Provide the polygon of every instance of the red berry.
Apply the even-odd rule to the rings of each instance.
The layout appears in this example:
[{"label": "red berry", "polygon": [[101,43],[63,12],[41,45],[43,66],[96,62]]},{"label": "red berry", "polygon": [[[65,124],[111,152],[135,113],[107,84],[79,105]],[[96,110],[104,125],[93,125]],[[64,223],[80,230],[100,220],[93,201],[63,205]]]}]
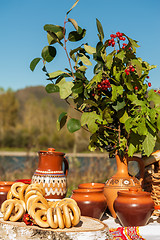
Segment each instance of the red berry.
[{"label": "red berry", "polygon": [[120,40],[123,40],[123,37],[119,37]]},{"label": "red berry", "polygon": [[135,86],[135,90],[138,90],[138,88],[139,87]]},{"label": "red berry", "polygon": [[131,47],[129,47],[129,50],[131,50]]},{"label": "red berry", "polygon": [[125,46],[122,46],[122,49],[125,49]]},{"label": "red berry", "polygon": [[160,90],[158,90],[158,93],[160,93]]},{"label": "red berry", "polygon": [[116,35],[114,33],[113,38],[116,38]]},{"label": "red berry", "polygon": [[134,72],[135,70],[135,68],[131,68],[131,71]]},{"label": "red berry", "polygon": [[119,51],[121,50],[117,50],[117,54]]},{"label": "red berry", "polygon": [[157,92],[155,89],[154,92]]},{"label": "red berry", "polygon": [[130,65],[129,68],[132,69],[133,67],[134,66]]},{"label": "red berry", "polygon": [[100,89],[102,87],[101,84],[98,84],[98,86],[96,86]]},{"label": "red berry", "polygon": [[148,86],[149,87],[151,87],[151,83],[149,81]]},{"label": "red berry", "polygon": [[145,77],[148,79],[149,79],[149,76]]},{"label": "red berry", "polygon": [[114,38],[111,38],[111,42],[114,42]]},{"label": "red berry", "polygon": [[123,37],[122,40],[125,41],[126,39],[127,38]]},{"label": "red berry", "polygon": [[114,34],[111,34],[110,37],[113,38]]},{"label": "red berry", "polygon": [[120,37],[124,36],[122,35],[124,34],[120,33]]},{"label": "red berry", "polygon": [[109,40],[108,43],[111,44],[112,42],[113,41]]},{"label": "red berry", "polygon": [[116,42],[112,42],[112,47],[114,47],[115,43]]}]

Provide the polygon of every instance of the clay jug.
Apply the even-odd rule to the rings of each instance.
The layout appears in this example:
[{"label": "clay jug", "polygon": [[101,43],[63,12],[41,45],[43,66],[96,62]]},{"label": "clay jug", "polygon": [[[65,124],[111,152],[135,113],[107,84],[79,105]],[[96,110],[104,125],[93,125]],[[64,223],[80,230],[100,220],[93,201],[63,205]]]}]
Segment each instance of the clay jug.
[{"label": "clay jug", "polygon": [[154,203],[149,192],[145,192],[134,188],[130,188],[129,190],[125,190],[121,191],[118,192],[118,195],[114,202],[114,208],[118,218],[121,223],[123,227],[136,226],[145,226],[150,218],[154,210]]},{"label": "clay jug", "polygon": [[0,181],[0,206],[1,208],[1,204],[7,199],[7,194],[11,187],[14,182],[8,181]]},{"label": "clay jug", "polygon": [[[65,154],[61,152],[56,152],[54,148],[48,148],[48,151],[39,151],[39,158],[38,167],[32,177],[32,183],[38,183],[42,185],[45,189],[45,197],[49,200],[63,199],[66,195],[67,189],[67,177],[69,166],[67,159],[64,156]],[[63,163],[64,165],[64,172],[63,169]]]},{"label": "clay jug", "polygon": [[72,191],[72,193],[71,198],[75,200],[77,203],[81,211],[81,215],[84,216],[88,216],[94,218],[101,219],[107,207],[107,204],[106,199],[103,193],[103,189],[99,188],[90,188],[86,189],[84,188],[80,188]]},{"label": "clay jug", "polygon": [[[110,179],[106,181],[104,189],[104,194],[107,200],[108,209],[113,217],[116,218],[116,214],[113,207],[114,200],[115,200],[117,196],[117,192],[121,190],[127,190],[131,187],[133,187],[137,188],[141,190],[142,188],[141,186],[144,174],[144,164],[142,160],[138,157],[128,157],[127,154],[123,156],[122,160],[118,154],[116,154],[117,171],[115,175],[110,178]],[[130,161],[136,161],[139,163],[140,169],[140,180],[139,180],[133,176],[130,176],[128,173],[128,162]]]}]

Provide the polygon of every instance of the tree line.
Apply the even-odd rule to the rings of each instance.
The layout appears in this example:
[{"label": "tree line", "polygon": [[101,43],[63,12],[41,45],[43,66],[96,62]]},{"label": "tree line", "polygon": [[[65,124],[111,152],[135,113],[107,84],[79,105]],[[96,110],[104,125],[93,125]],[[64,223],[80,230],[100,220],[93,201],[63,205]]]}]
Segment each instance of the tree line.
[{"label": "tree line", "polygon": [[57,130],[56,126],[56,122],[60,113],[68,108],[68,106],[64,105],[58,97],[46,93],[44,87],[39,86],[35,87],[29,87],[22,90],[14,91],[10,89],[6,90],[0,89],[0,148],[18,148],[30,150],[36,150],[45,149],[49,147],[53,147],[57,150],[62,150],[67,152],[78,151],[83,151],[87,150],[88,139],[89,137],[87,133],[84,133],[82,129],[76,133],[72,134],[68,132],[66,128],[60,131]]}]

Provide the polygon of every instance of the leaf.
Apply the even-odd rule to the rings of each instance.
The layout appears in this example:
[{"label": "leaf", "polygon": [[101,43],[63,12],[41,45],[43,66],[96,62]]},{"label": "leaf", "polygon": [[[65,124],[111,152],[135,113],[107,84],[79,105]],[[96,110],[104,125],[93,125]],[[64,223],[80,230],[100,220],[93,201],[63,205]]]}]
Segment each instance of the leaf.
[{"label": "leaf", "polygon": [[160,115],[158,115],[157,120],[157,127],[160,132]]},{"label": "leaf", "polygon": [[41,59],[42,58],[36,58],[32,60],[30,64],[30,67],[31,71],[35,71],[34,70],[36,66],[39,62]]},{"label": "leaf", "polygon": [[95,133],[98,129],[98,125],[96,124],[96,120],[102,121],[102,117],[99,115],[95,113],[97,112],[84,112],[81,117],[81,124],[82,126],[87,125],[88,128],[91,133]]},{"label": "leaf", "polygon": [[121,123],[125,123],[128,119],[129,117],[127,112],[125,111],[122,117],[119,119]]},{"label": "leaf", "polygon": [[77,69],[84,72],[85,72],[87,68],[86,66],[82,66]]},{"label": "leaf", "polygon": [[56,124],[58,131],[61,129],[62,129],[66,122],[67,118],[67,113],[66,112],[62,112],[59,116],[59,117]]},{"label": "leaf", "polygon": [[59,70],[51,73],[49,73],[49,77],[52,78],[56,78],[64,73],[66,73],[60,70]]},{"label": "leaf", "polygon": [[65,31],[63,27],[57,25],[47,24],[44,26],[44,30],[47,31],[47,37],[49,45],[53,44],[57,42],[61,44],[62,46],[63,44],[59,41],[62,40],[64,37]]},{"label": "leaf", "polygon": [[41,54],[43,58],[45,61],[50,62],[53,60],[56,55],[56,48],[55,48],[52,46],[45,46],[43,49]]},{"label": "leaf", "polygon": [[156,93],[155,93],[153,89],[151,89],[148,93],[148,101],[152,101],[155,105],[155,107],[156,107],[160,106],[160,95]]},{"label": "leaf", "polygon": [[146,127],[145,118],[142,118],[142,120],[138,122],[138,134],[141,135],[147,135],[148,131]]},{"label": "leaf", "polygon": [[115,51],[113,51],[113,52],[107,55],[105,59],[106,64],[105,62],[105,64],[108,69],[111,69],[113,61],[113,57],[115,53]]},{"label": "leaf", "polygon": [[80,129],[81,128],[81,124],[79,120],[77,119],[72,118],[70,119],[69,119],[67,123],[67,127],[70,133],[71,132],[72,133]]},{"label": "leaf", "polygon": [[60,95],[61,99],[67,99],[65,98],[69,97],[70,94],[72,94],[72,90],[71,90],[74,85],[72,82],[67,82],[66,83],[65,78],[64,78],[58,83],[57,84],[60,90]]},{"label": "leaf", "polygon": [[131,62],[131,64],[136,66],[136,70],[139,77],[141,77],[142,73],[142,64],[136,59],[132,59]]},{"label": "leaf", "polygon": [[72,42],[74,42],[79,41],[85,37],[86,31],[84,28],[81,33],[76,32],[78,31],[73,31],[69,33],[68,40]]},{"label": "leaf", "polygon": [[82,53],[78,55],[80,56],[79,57],[82,62],[86,65],[92,65],[92,64],[88,58],[83,54]]},{"label": "leaf", "polygon": [[91,54],[96,53],[96,48],[89,46],[85,44],[84,43],[84,48],[87,53]]},{"label": "leaf", "polygon": [[78,31],[78,25],[76,21],[74,19],[68,18],[68,21],[71,22],[75,29]]},{"label": "leaf", "polygon": [[76,0],[76,1],[73,5],[69,10],[67,13],[67,16],[71,10],[76,6],[79,1],[80,0]]},{"label": "leaf", "polygon": [[111,101],[114,102],[117,98],[118,96],[123,94],[123,87],[121,86],[116,86],[112,84],[111,85],[112,90],[112,94]]},{"label": "leaf", "polygon": [[103,27],[102,26],[99,20],[96,18],[96,21],[97,29],[100,35],[99,36],[100,41],[103,41],[104,37]]},{"label": "leaf", "polygon": [[140,137],[136,136],[138,135],[133,132],[131,132],[129,141],[128,154],[129,156],[133,156],[134,153],[137,152],[139,143],[140,143],[139,140],[140,142]]},{"label": "leaf", "polygon": [[86,87],[86,88],[90,88],[93,84],[98,84],[96,83],[101,82],[102,76],[102,72],[101,70],[98,74],[94,75],[94,76],[87,86]]},{"label": "leaf", "polygon": [[123,51],[118,52],[115,56],[117,58],[123,61],[125,57],[125,52]]},{"label": "leaf", "polygon": [[156,137],[151,134],[150,135],[149,131],[145,138],[142,144],[142,145],[144,152],[145,155],[150,156],[150,155],[153,151],[155,146],[156,141]]},{"label": "leaf", "polygon": [[52,93],[59,92],[59,87],[57,85],[53,84],[48,84],[45,88],[45,89],[48,93]]},{"label": "leaf", "polygon": [[71,89],[73,93],[78,93],[79,94],[83,92],[83,83],[81,82],[76,82],[72,88],[73,89]]},{"label": "leaf", "polygon": [[112,106],[114,110],[115,109],[117,111],[121,110],[123,107],[124,109],[125,103],[126,102],[122,101],[123,102],[117,101],[117,105],[114,105]]}]

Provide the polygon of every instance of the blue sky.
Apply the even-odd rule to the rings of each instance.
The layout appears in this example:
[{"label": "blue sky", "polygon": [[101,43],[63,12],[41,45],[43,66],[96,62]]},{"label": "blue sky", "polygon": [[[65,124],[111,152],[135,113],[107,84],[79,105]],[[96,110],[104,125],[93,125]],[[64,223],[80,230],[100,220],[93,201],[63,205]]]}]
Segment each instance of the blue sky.
[{"label": "blue sky", "polygon": [[[30,86],[42,85],[46,86],[48,82],[44,74],[41,70],[42,64],[40,63],[33,73],[30,71],[29,66],[32,59],[36,57],[40,57],[42,48],[47,45],[47,41],[46,34],[42,27],[46,24],[55,24],[63,26],[64,18],[66,13],[70,8],[74,4],[75,0],[42,0],[8,0],[6,1],[0,0],[0,27],[1,31],[0,44],[0,67],[1,71],[0,82],[0,87],[3,87],[6,91],[9,87],[15,90]],[[160,49],[159,45],[160,33],[159,29],[160,23],[160,0],[136,0],[132,1],[124,0],[117,0],[113,1],[109,0],[80,0],[76,7],[70,12],[69,17],[75,19],[81,27],[87,29],[85,40],[90,45],[94,46],[98,40],[96,25],[96,19],[97,17],[102,24],[106,39],[108,39],[111,33],[114,33],[118,31],[123,32],[131,38],[138,40],[141,47],[137,50],[137,54],[144,60],[158,67],[150,72],[150,80],[153,88],[160,88]],[[64,70],[65,67],[69,67],[64,54],[56,43],[55,48],[57,46],[59,51],[53,63],[50,63],[49,71]],[[69,44],[69,50],[72,48]]]}]

